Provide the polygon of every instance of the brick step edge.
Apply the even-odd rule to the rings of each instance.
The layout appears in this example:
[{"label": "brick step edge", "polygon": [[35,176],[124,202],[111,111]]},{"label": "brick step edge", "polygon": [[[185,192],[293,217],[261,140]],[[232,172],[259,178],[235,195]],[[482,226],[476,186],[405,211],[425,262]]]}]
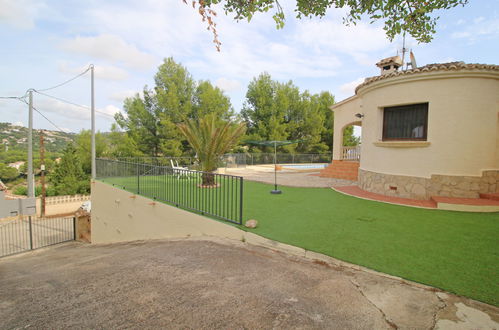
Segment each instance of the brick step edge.
[{"label": "brick step edge", "polygon": [[486,199],[490,200],[499,201],[499,193],[481,193],[479,194],[481,199]]},{"label": "brick step edge", "polygon": [[432,196],[431,199],[438,204],[440,203],[447,204],[463,205],[478,206],[499,206],[499,200],[495,200],[486,198],[466,198],[448,197],[436,196]]}]

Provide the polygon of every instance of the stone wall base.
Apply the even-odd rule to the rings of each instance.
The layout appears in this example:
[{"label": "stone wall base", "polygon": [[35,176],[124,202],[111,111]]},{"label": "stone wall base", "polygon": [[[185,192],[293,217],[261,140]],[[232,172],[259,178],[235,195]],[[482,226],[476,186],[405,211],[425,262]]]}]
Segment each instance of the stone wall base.
[{"label": "stone wall base", "polygon": [[358,184],[360,188],[364,190],[389,196],[417,199],[428,199],[433,196],[473,198],[478,198],[480,193],[494,193],[499,192],[499,170],[493,170],[483,171],[482,176],[461,176],[433,175],[429,178],[384,174],[359,169],[359,177]]}]

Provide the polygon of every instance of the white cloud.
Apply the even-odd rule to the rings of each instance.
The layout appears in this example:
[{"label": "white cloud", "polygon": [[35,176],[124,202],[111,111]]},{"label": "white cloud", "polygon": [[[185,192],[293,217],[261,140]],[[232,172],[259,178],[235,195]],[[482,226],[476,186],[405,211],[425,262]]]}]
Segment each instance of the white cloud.
[{"label": "white cloud", "polygon": [[357,137],[361,137],[362,131],[362,127],[360,126],[353,126],[353,135]]},{"label": "white cloud", "polygon": [[[126,80],[129,76],[128,72],[120,68],[113,66],[107,65],[109,66],[94,65],[94,71],[96,79],[113,80]],[[59,65],[59,71],[70,74],[75,75],[73,74],[78,74],[84,71],[88,68],[88,64],[83,66],[75,67],[70,66],[67,62],[60,62]]]},{"label": "white cloud", "polygon": [[131,68],[140,69],[149,69],[153,67],[156,62],[156,58],[150,54],[139,50],[135,45],[128,43],[119,36],[111,34],[101,34],[101,35],[90,37],[85,37],[79,36],[69,40],[64,41],[61,45],[62,49],[69,52],[88,55],[89,56],[114,62],[119,62]]},{"label": "white cloud", "polygon": [[292,42],[273,40],[257,27],[253,29],[248,27],[246,23],[234,24],[226,18],[219,22],[218,27],[223,33],[224,42],[220,53],[214,51],[209,43],[202,49],[203,53],[196,60],[191,60],[186,63],[186,67],[197,69],[210,74],[220,75],[220,67],[229,79],[249,79],[265,71],[271,74],[274,78],[283,79],[306,77],[329,77],[334,76],[341,62],[333,53],[320,53],[301,44]]},{"label": "white cloud", "polygon": [[471,33],[469,32],[455,32],[451,34],[451,37],[454,38],[467,38],[471,36]]},{"label": "white cloud", "polygon": [[215,81],[215,86],[219,87],[221,89],[227,92],[237,91],[241,88],[241,84],[238,80],[221,77]]},{"label": "white cloud", "polygon": [[90,110],[88,109],[73,105],[53,99],[44,98],[40,98],[34,106],[38,110],[51,120],[58,126],[57,119],[53,121],[51,114],[54,114],[60,116],[59,118],[69,119],[77,121],[81,121],[90,120]]},{"label": "white cloud", "polygon": [[126,98],[133,97],[137,94],[139,94],[140,97],[143,97],[143,91],[127,90],[122,91],[113,93],[110,95],[110,99],[120,103],[123,103]]},{"label": "white cloud", "polygon": [[[275,23],[270,15],[255,15],[250,24],[245,21],[236,23],[233,18],[223,15],[223,8],[218,9],[219,15],[215,19],[222,47],[221,52],[217,53],[211,41],[212,36],[201,19],[197,11],[179,1],[169,2],[158,0],[146,0],[139,6],[129,7],[110,4],[100,6],[88,11],[91,15],[91,25],[96,29],[95,33],[109,33],[122,36],[128,41],[145,49],[154,49],[158,56],[174,56],[176,60],[183,58],[182,62],[190,71],[198,71],[197,74],[220,76],[221,69],[227,79],[251,78],[263,71],[267,71],[277,78],[286,79],[304,77],[329,77],[335,75],[340,62],[335,52],[319,52],[301,43],[297,43],[292,40],[279,40],[287,34],[282,30],[272,34],[268,31],[275,31]],[[288,28],[293,31],[293,24]],[[115,19],[119,15],[119,20]]]},{"label": "white cloud", "polygon": [[113,105],[108,105],[103,108],[99,108],[97,114],[108,119],[112,119],[111,116],[114,117],[115,114],[122,111],[121,109]]},{"label": "white cloud", "polygon": [[294,37],[296,41],[313,48],[326,51],[341,52],[353,55],[374,51],[386,48],[389,44],[384,31],[380,25],[372,25],[361,22],[354,26],[345,26],[337,19],[333,18],[329,19],[304,21],[297,26],[297,32]]},{"label": "white cloud", "polygon": [[45,4],[41,1],[27,0],[0,0],[0,23],[5,23],[19,29],[32,29],[35,25],[35,21],[39,14],[39,11],[45,8]]},{"label": "white cloud", "polygon": [[472,21],[476,24],[478,24],[484,21],[486,19],[482,16],[476,18]]},{"label": "white cloud", "polygon": [[486,19],[483,17],[479,17],[473,20],[473,24],[468,25],[460,31],[454,32],[450,37],[457,39],[468,39],[468,41],[472,42],[481,37],[495,37],[499,36],[499,18]]},{"label": "white cloud", "polygon": [[15,122],[11,125],[16,126],[24,127],[24,123],[20,121],[16,121],[18,122]]},{"label": "white cloud", "polygon": [[340,93],[338,94],[344,97],[342,98],[345,98],[351,96],[355,94],[355,88],[359,85],[364,82],[364,78],[359,78],[355,80],[341,85],[339,89]]},{"label": "white cloud", "polygon": [[[57,100],[44,98],[36,101],[35,108],[60,127],[58,123],[62,117],[67,125],[67,121],[83,123],[84,126],[90,125],[91,115],[91,108],[86,106],[82,107],[65,103]],[[96,108],[96,116],[113,122],[114,113],[121,112],[121,109],[113,105],[108,105],[102,108]],[[47,121],[43,117],[42,121]],[[53,125],[48,123],[46,124]]]}]

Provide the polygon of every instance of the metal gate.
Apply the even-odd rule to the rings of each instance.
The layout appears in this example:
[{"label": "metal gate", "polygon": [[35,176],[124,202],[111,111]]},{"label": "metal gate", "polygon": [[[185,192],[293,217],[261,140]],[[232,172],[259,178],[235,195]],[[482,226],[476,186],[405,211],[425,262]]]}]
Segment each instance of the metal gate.
[{"label": "metal gate", "polygon": [[75,240],[75,232],[76,221],[75,217],[39,218],[33,216],[29,217],[26,216],[7,219],[0,219],[0,257],[6,256],[47,246],[57,244],[68,241]]}]

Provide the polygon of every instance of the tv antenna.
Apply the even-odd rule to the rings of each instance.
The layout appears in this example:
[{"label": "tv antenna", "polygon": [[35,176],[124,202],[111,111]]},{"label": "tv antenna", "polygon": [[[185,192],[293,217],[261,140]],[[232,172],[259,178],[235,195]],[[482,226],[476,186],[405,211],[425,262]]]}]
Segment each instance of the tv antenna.
[{"label": "tv antenna", "polygon": [[[402,68],[405,63],[406,67],[405,69],[408,70],[410,65],[411,69],[415,69],[417,66],[415,57],[413,51],[412,53],[412,49],[409,50],[406,46],[405,32],[404,31],[403,38],[403,44],[401,50],[400,50],[402,54]],[[408,53],[409,51],[410,59],[406,64],[405,59],[405,54]]]},{"label": "tv antenna", "polygon": [[406,35],[404,31],[403,38],[403,43],[401,51],[402,55],[402,67],[405,63],[405,55],[407,51],[408,53],[408,49],[404,46],[406,46],[405,43],[406,39],[405,41],[405,37]]}]

